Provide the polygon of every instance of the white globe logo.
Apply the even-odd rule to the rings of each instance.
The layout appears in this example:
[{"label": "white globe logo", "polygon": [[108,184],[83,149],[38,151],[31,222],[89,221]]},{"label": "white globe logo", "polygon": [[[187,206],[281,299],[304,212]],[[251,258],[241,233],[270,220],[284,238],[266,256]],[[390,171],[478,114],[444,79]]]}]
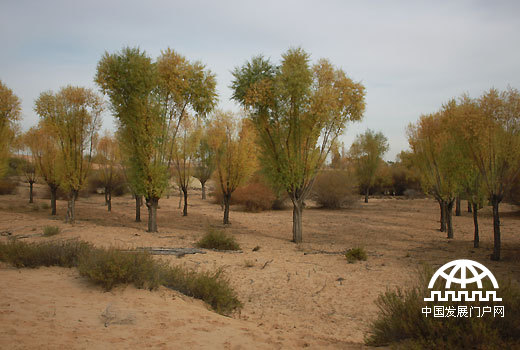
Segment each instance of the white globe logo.
[{"label": "white globe logo", "polygon": [[[499,288],[498,284],[493,274],[484,265],[471,260],[462,259],[449,262],[440,267],[431,278],[428,286],[429,290],[433,288],[438,278],[441,277],[446,281],[445,285],[445,289],[450,289],[452,284],[457,284],[464,289],[470,284],[476,283],[479,289],[483,288],[482,280],[487,277],[491,282],[495,289]],[[439,301],[460,301],[463,295],[467,301],[474,301],[476,296],[481,301],[489,301],[491,296],[493,301],[501,301],[502,299],[496,297],[496,291],[473,291],[470,296],[468,291],[460,291],[456,294],[455,291],[446,291],[444,297],[440,291],[431,291],[431,298],[424,298],[425,301],[435,301],[436,295]],[[461,277],[455,277],[459,271]]]}]

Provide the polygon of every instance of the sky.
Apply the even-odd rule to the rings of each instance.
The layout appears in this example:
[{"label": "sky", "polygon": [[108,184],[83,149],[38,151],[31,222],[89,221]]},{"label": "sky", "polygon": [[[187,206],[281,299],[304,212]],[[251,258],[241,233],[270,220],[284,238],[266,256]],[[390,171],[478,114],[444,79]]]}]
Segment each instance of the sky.
[{"label": "sky", "polygon": [[[261,54],[277,63],[288,48],[301,47],[310,54],[313,62],[326,57],[336,66],[343,69],[352,80],[361,82],[366,88],[366,109],[363,121],[348,125],[341,139],[348,149],[356,136],[369,129],[383,132],[389,141],[390,149],[384,159],[392,161],[401,150],[407,149],[406,126],[424,114],[434,112],[450,99],[465,93],[477,97],[490,88],[504,89],[508,87],[520,88],[520,1],[375,1],[305,1],[264,0],[260,1],[134,1],[72,1],[48,0],[44,1],[0,0],[0,78],[22,101],[22,129],[26,130],[38,122],[38,117],[33,110],[35,100],[42,91],[57,90],[66,85],[84,86],[100,91],[93,81],[97,63],[105,52],[114,53],[126,46],[139,47],[154,59],[169,47],[192,60],[201,60],[217,77],[220,108],[239,111],[240,107],[230,100],[231,71],[254,56]],[[114,120],[107,108],[103,118],[103,129],[114,129]]]}]

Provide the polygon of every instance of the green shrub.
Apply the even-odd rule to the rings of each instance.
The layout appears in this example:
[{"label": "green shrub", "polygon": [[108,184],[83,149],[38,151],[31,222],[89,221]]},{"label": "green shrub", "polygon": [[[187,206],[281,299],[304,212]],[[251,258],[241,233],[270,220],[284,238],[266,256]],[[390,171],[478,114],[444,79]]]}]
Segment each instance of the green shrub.
[{"label": "green shrub", "polygon": [[209,228],[207,233],[196,243],[196,246],[201,248],[221,250],[240,250],[240,246],[236,241],[234,237],[228,234],[222,230],[218,230],[213,228]]},{"label": "green shrub", "polygon": [[[520,319],[517,315],[520,311],[520,289],[511,283],[499,281],[500,288],[497,295],[503,299],[498,305],[504,306],[504,317],[489,315],[481,317],[459,317],[435,318],[431,313],[427,318],[422,312],[422,308],[427,306],[433,310],[433,306],[452,306],[457,310],[459,305],[470,307],[493,306],[493,302],[468,301],[452,302],[425,302],[424,298],[430,295],[430,291],[427,287],[429,279],[432,275],[431,270],[426,269],[420,273],[420,282],[411,288],[388,291],[378,297],[377,304],[380,310],[380,315],[371,325],[370,330],[365,339],[366,345],[379,346],[392,344],[400,348],[417,349],[505,349],[520,348]],[[494,290],[490,282],[483,280],[483,290]],[[433,288],[439,290],[445,287],[438,284]],[[470,291],[477,289],[472,287],[464,289]],[[461,289],[451,287],[454,292]]]},{"label": "green shrub", "polygon": [[357,261],[366,261],[367,259],[367,254],[363,248],[352,248],[347,251],[345,255],[347,259],[348,263],[353,263]]},{"label": "green shrub", "polygon": [[237,297],[222,269],[218,269],[213,272],[197,272],[179,267],[162,267],[161,279],[164,286],[178,291],[186,295],[203,300],[208,304],[217,312],[221,314],[227,315],[243,306]]},{"label": "green shrub", "polygon": [[56,226],[45,226],[43,229],[43,235],[47,237],[56,235],[60,232],[60,228]]},{"label": "green shrub", "polygon": [[132,284],[138,288],[156,289],[159,285],[159,266],[148,252],[126,252],[112,248],[108,249],[91,249],[87,251],[80,257],[78,267],[80,274],[87,277],[96,284],[100,285],[107,291],[120,284]]},{"label": "green shrub", "polygon": [[8,242],[0,242],[0,260],[11,264],[17,267],[22,267],[35,268],[41,266],[52,266],[73,267],[78,265],[78,258],[82,252],[92,249],[89,243],[74,241],[55,242],[33,243],[27,243],[20,241],[10,241]]},{"label": "green shrub", "polygon": [[319,173],[314,182],[312,192],[312,197],[321,207],[329,209],[338,209],[351,206],[360,198],[354,193],[355,182],[353,176],[349,174],[349,172],[341,170],[326,170]]},{"label": "green shrub", "polygon": [[86,277],[94,283],[102,286],[106,291],[120,284],[132,284],[138,288],[154,289],[161,285],[178,291],[186,295],[203,300],[213,308],[216,312],[227,315],[243,306],[237,297],[222,269],[211,272],[198,272],[181,267],[171,267],[161,262],[154,260],[148,252],[127,252],[114,249],[95,248],[86,242],[72,241],[65,242],[27,243],[16,241],[9,242],[0,242],[0,261],[6,262],[18,267],[60,266],[65,267],[77,267],[81,275]]}]

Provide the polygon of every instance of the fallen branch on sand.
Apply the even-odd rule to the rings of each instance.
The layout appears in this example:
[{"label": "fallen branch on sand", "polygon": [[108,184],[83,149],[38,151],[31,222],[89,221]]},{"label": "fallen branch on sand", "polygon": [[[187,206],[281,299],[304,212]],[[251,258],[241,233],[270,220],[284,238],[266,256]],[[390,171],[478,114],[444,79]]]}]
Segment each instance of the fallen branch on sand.
[{"label": "fallen branch on sand", "polygon": [[159,247],[155,248],[151,247],[140,247],[135,250],[142,251],[146,251],[153,255],[176,255],[177,257],[181,257],[187,254],[206,254],[206,252],[200,249],[194,248],[175,248]]}]

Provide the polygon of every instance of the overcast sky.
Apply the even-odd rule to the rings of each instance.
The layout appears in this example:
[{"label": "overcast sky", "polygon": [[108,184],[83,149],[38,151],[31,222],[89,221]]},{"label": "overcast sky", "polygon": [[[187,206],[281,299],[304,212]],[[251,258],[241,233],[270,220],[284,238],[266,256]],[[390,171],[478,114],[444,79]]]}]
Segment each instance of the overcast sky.
[{"label": "overcast sky", "polygon": [[[239,110],[230,99],[231,70],[255,55],[262,54],[277,63],[281,54],[291,47],[301,47],[310,53],[313,61],[324,57],[345,71],[353,80],[362,82],[367,90],[367,107],[363,122],[348,125],[343,141],[348,148],[356,135],[369,128],[384,133],[389,139],[391,149],[385,158],[392,161],[401,150],[408,148],[404,128],[422,114],[435,111],[450,98],[466,92],[475,97],[491,87],[503,89],[509,86],[520,88],[520,1],[269,1],[133,1],[47,1],[0,0],[0,79],[22,99],[24,130],[37,123],[38,117],[33,111],[34,101],[42,91],[58,89],[67,84],[97,88],[93,82],[97,62],[105,51],[113,53],[125,46],[138,46],[155,59],[168,46],[190,59],[203,61],[216,75],[221,108]],[[107,112],[104,118],[104,128],[113,128],[113,117]]]}]

